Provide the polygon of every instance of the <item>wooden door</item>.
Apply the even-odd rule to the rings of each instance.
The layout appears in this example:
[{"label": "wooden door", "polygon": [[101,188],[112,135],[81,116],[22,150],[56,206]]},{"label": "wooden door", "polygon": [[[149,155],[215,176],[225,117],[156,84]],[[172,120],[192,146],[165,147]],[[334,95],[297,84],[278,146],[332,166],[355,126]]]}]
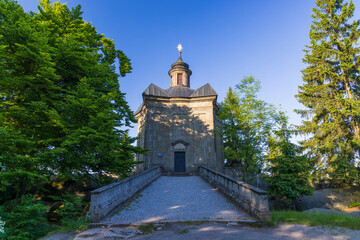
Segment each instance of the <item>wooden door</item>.
[{"label": "wooden door", "polygon": [[185,172],[185,152],[175,152],[174,159],[175,163],[174,161],[174,172]]}]

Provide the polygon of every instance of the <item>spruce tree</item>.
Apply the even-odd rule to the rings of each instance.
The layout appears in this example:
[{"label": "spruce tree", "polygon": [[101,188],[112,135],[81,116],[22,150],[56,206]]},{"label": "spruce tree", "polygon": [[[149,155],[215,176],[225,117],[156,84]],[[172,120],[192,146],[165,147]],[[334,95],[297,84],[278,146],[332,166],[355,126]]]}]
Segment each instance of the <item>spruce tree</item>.
[{"label": "spruce tree", "polygon": [[223,102],[220,105],[220,111],[219,118],[223,121],[222,132],[224,139],[224,154],[227,161],[227,166],[233,167],[240,170],[242,177],[246,183],[249,179],[249,175],[260,171],[263,163],[263,153],[265,152],[267,143],[267,137],[271,129],[273,123],[272,119],[273,110],[273,106],[259,99],[257,95],[260,89],[260,82],[251,76],[249,77],[244,77],[240,83],[236,85],[235,90],[230,87]]},{"label": "spruce tree", "polygon": [[299,87],[299,92],[296,97],[306,108],[305,110],[295,110],[305,119],[299,129],[301,133],[305,134],[309,137],[301,143],[307,150],[316,167],[315,174],[318,178],[328,177],[348,182],[354,181],[356,174],[356,159],[359,153],[360,137],[359,123],[360,111],[359,99],[360,95],[360,80],[359,76],[360,58],[359,39],[360,35],[359,20],[350,21],[354,14],[355,6],[353,2],[345,2],[341,0],[316,0],[317,7],[313,9],[313,21],[310,31],[310,45],[306,47],[304,61],[308,66],[302,71],[303,77],[303,85]]},{"label": "spruce tree", "polygon": [[267,159],[267,164],[266,171],[268,174],[264,176],[269,185],[267,189],[271,194],[286,201],[289,207],[294,207],[294,202],[297,197],[304,195],[311,195],[313,190],[309,180],[312,167],[307,157],[303,155],[301,147],[298,146],[290,141],[291,138],[296,132],[293,126],[288,124],[288,118],[284,112],[280,111],[277,116],[277,129],[274,128],[268,139],[269,149],[266,159]]}]

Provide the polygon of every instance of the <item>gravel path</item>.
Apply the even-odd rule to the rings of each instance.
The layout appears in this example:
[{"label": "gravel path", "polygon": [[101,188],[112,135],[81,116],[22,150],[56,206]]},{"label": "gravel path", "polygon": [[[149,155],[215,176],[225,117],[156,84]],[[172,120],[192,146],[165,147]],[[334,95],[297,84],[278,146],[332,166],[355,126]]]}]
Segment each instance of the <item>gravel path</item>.
[{"label": "gravel path", "polygon": [[213,188],[198,176],[174,177],[162,176],[147,188],[132,202],[127,206],[123,208],[117,213],[102,222],[121,224],[138,224],[157,221],[162,221],[211,220],[226,220],[230,221],[241,220],[255,220],[246,213],[240,209]]},{"label": "gravel path", "polygon": [[138,236],[131,239],[142,240],[191,240],[207,239],[216,240],[239,240],[243,239],[250,240],[331,240],[360,240],[360,230],[351,230],[342,228],[326,227],[313,227],[296,224],[281,224],[276,227],[270,227],[256,228],[245,226],[234,226],[217,223],[206,223],[197,226],[173,225],[166,227],[163,231],[159,231],[149,235]]},{"label": "gravel path", "polygon": [[199,224],[179,223],[158,224],[156,231],[149,234],[142,234],[138,229],[129,227],[114,227],[89,229],[77,235],[74,239],[74,235],[70,236],[66,233],[57,233],[42,240],[88,240],[119,239],[154,240],[197,240],[201,239],[212,240],[238,240],[242,239],[251,240],[257,240],[261,239],[272,240],[360,240],[360,231],[334,227],[326,227],[316,226],[312,227],[296,224],[280,224],[276,227],[251,227],[239,224],[235,225],[220,223],[207,222]]}]

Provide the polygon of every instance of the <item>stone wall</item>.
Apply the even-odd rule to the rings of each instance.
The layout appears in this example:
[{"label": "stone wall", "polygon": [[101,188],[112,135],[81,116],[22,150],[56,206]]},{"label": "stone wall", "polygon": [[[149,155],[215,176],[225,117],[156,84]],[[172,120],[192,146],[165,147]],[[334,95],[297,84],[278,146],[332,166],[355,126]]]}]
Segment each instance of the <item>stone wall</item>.
[{"label": "stone wall", "polygon": [[[214,132],[214,128],[219,127],[221,123],[218,119],[214,111],[216,107],[216,96],[208,96],[210,97],[189,98],[191,99],[177,98],[166,99],[151,97],[147,97],[142,111],[136,116],[138,120],[138,146],[150,150],[144,155],[139,155],[137,160],[145,163],[143,168],[147,169],[157,165],[163,166],[166,172],[174,172],[174,152],[179,151],[185,152],[186,164],[186,172],[192,173],[196,173],[198,166],[205,165],[213,169],[219,170],[223,168],[224,157],[222,150],[222,138]],[[178,142],[183,143],[184,148],[180,150],[176,148]]]},{"label": "stone wall", "polygon": [[103,218],[107,215],[117,207],[132,197],[138,192],[147,186],[162,175],[162,167],[157,166],[140,173],[134,175],[122,180],[108,185],[95,190],[91,192],[91,199],[90,206],[88,214],[88,218],[95,222],[96,222]]},{"label": "stone wall", "polygon": [[216,187],[222,192],[229,197],[247,211],[251,214],[255,216],[261,221],[271,220],[271,214],[269,210],[268,200],[268,196],[266,191],[260,189],[252,186],[248,184],[238,181],[223,174],[202,166],[198,167],[198,173],[202,178]]}]

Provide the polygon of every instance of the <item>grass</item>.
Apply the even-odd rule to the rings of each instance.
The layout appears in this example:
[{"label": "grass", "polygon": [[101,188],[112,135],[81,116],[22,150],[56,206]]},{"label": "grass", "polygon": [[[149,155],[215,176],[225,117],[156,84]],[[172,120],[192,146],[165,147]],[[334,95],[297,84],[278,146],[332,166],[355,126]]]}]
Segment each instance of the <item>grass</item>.
[{"label": "grass", "polygon": [[350,205],[349,208],[358,207],[360,207],[360,203],[354,203]]},{"label": "grass", "polygon": [[144,234],[149,234],[156,230],[156,227],[154,223],[147,223],[146,225],[142,225],[137,228]]},{"label": "grass", "polygon": [[314,213],[310,213],[291,211],[271,211],[274,223],[282,222],[287,223],[301,224],[311,226],[323,226],[338,227],[342,227],[355,230],[360,230],[360,218],[350,215],[342,214]]},{"label": "grass", "polygon": [[197,226],[202,224],[206,222],[203,221],[184,221],[186,222],[181,222],[185,225],[196,225]]},{"label": "grass", "polygon": [[65,232],[70,232],[78,230],[80,231],[84,231],[88,229],[89,227],[88,221],[84,219],[79,219],[79,220],[71,222],[71,224],[69,224],[66,226],[55,225],[55,224],[50,225],[50,230],[46,236],[46,237],[56,233]]}]

